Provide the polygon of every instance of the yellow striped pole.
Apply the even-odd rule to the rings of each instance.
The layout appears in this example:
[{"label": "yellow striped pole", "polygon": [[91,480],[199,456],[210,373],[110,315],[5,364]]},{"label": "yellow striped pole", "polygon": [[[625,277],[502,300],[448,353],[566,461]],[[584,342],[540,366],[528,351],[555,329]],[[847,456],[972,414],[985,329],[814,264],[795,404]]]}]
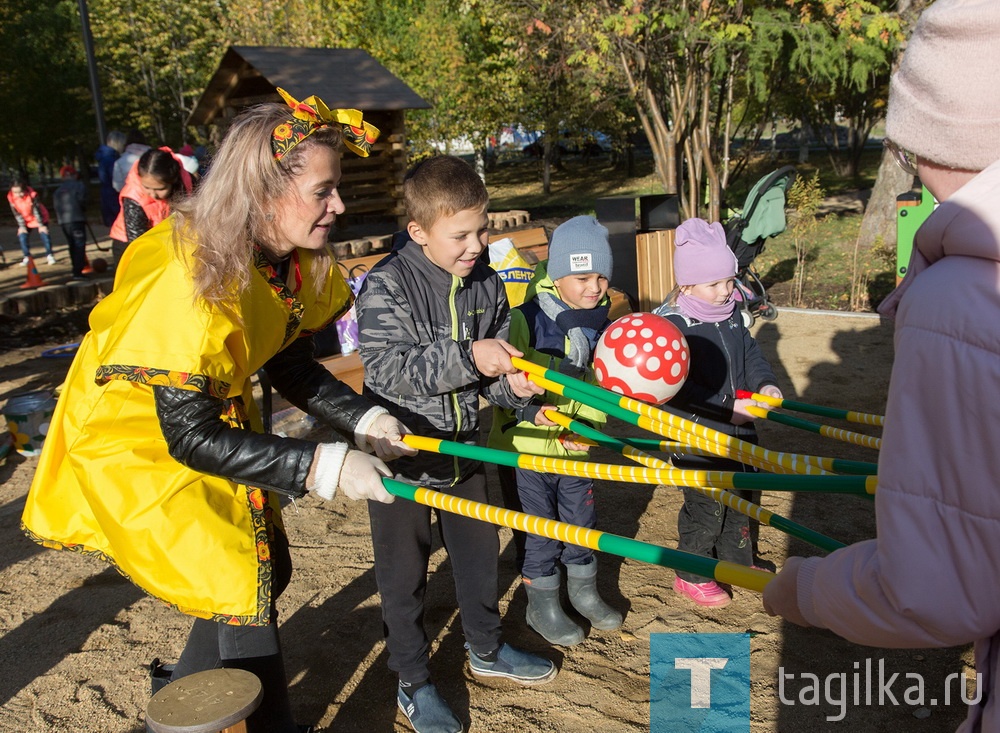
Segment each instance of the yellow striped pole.
[{"label": "yellow striped pole", "polygon": [[457,497],[425,488],[406,484],[393,479],[383,478],[383,485],[392,495],[441,510],[559,541],[710,578],[720,582],[760,592],[774,578],[773,574],[737,564],[700,556],[617,535],[539,517]]},{"label": "yellow striped pole", "polygon": [[737,398],[747,398],[776,407],[819,416],[845,420],[850,422],[882,427],[884,423],[884,416],[875,414],[864,413],[814,405],[742,390],[738,390],[736,394]]},{"label": "yellow striped pole", "polygon": [[[587,395],[543,377],[529,373],[529,379],[550,392],[575,399],[615,417],[672,440],[684,442],[715,455],[732,459],[771,473],[789,473],[822,475],[836,470],[837,459],[795,454],[772,454],[784,456],[784,462],[776,464],[736,448],[728,447],[675,426],[636,413],[618,405],[595,398],[589,400]],[[753,445],[734,438],[738,444]],[[851,471],[855,473],[866,473],[863,471]]]},{"label": "yellow striped pole", "polygon": [[531,374],[546,378],[570,389],[566,395],[602,410],[604,404],[616,405],[628,411],[691,433],[732,451],[739,451],[766,462],[782,466],[792,471],[797,471],[796,466],[805,463],[826,470],[830,460],[819,457],[789,454],[771,451],[704,426],[667,411],[637,400],[623,396],[517,357],[512,357],[512,362],[515,367]]},{"label": "yellow striped pole", "polygon": [[[729,508],[828,551],[833,551],[845,546],[845,544],[819,533],[727,491],[710,487],[692,486],[690,488],[723,504]],[[569,430],[598,442],[605,447],[612,449],[633,460],[653,468],[670,468],[668,463],[597,430],[555,410],[546,410],[545,415],[554,422]]]},{"label": "yellow striped pole", "polygon": [[772,412],[756,406],[748,406],[746,411],[757,418],[761,418],[781,424],[806,430],[836,440],[877,450],[881,449],[881,439],[876,437],[832,427],[806,420]]},{"label": "yellow striped pole", "polygon": [[822,476],[755,474],[735,472],[664,469],[597,463],[524,454],[409,434],[402,438],[409,445],[417,449],[539,472],[621,482],[651,484],[670,484],[678,486],[710,486],[726,489],[754,489],[778,491],[809,491],[866,495],[874,492],[875,484],[874,477],[826,475]]}]

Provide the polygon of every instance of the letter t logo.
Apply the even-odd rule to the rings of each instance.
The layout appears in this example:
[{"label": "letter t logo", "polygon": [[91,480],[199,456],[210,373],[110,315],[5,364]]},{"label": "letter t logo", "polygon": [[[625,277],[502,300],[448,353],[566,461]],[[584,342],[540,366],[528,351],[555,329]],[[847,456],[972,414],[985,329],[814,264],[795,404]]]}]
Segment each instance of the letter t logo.
[{"label": "letter t logo", "polygon": [[711,670],[725,668],[729,658],[718,657],[714,658],[687,658],[677,657],[674,663],[675,669],[687,669],[691,671],[690,702],[691,708],[711,708]]}]

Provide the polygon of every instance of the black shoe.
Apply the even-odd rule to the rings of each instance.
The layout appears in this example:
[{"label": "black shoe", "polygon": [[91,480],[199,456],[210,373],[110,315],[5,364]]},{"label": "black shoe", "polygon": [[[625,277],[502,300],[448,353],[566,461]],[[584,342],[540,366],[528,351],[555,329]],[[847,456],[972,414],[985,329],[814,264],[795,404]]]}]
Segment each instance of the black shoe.
[{"label": "black shoe", "polygon": [[166,686],[171,682],[171,678],[175,665],[173,664],[162,664],[158,658],[154,658],[149,667],[149,672],[151,684],[151,693],[154,695],[161,689]]}]

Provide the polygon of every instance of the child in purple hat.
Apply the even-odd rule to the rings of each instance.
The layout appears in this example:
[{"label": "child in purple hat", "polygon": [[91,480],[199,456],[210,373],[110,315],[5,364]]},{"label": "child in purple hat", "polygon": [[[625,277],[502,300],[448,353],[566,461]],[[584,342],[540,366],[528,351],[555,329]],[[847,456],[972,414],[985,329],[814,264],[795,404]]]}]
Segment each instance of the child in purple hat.
[{"label": "child in purple hat", "polygon": [[[752,417],[745,408],[749,405],[768,406],[736,397],[736,390],[747,390],[781,398],[774,373],[742,319],[735,298],[736,257],[728,247],[723,226],[692,217],[681,224],[675,232],[674,274],[678,286],[655,312],[670,319],[685,335],[691,352],[691,370],[683,387],[670,401],[670,405],[698,424],[756,444],[757,440]],[[754,550],[748,518],[691,489],[684,488],[684,504],[678,516],[679,550],[746,565],[754,565]],[[730,594],[713,580],[678,570],[673,589],[701,606],[716,607],[730,603]],[[686,469],[752,472],[757,469],[726,458],[675,454],[670,457],[674,466]],[[753,492],[735,492],[753,502]]]}]

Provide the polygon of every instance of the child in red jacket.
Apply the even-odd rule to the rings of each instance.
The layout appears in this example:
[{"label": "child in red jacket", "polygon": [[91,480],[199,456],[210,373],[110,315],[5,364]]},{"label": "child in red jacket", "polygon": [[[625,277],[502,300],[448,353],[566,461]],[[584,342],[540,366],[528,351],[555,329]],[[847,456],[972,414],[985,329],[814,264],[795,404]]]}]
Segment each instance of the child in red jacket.
[{"label": "child in red jacket", "polygon": [[16,179],[6,195],[17,224],[17,236],[23,255],[22,265],[27,265],[30,257],[29,235],[32,230],[37,230],[41,239],[47,255],[47,264],[51,265],[56,263],[48,230],[49,215],[47,209],[40,201],[37,193],[22,179]]}]

